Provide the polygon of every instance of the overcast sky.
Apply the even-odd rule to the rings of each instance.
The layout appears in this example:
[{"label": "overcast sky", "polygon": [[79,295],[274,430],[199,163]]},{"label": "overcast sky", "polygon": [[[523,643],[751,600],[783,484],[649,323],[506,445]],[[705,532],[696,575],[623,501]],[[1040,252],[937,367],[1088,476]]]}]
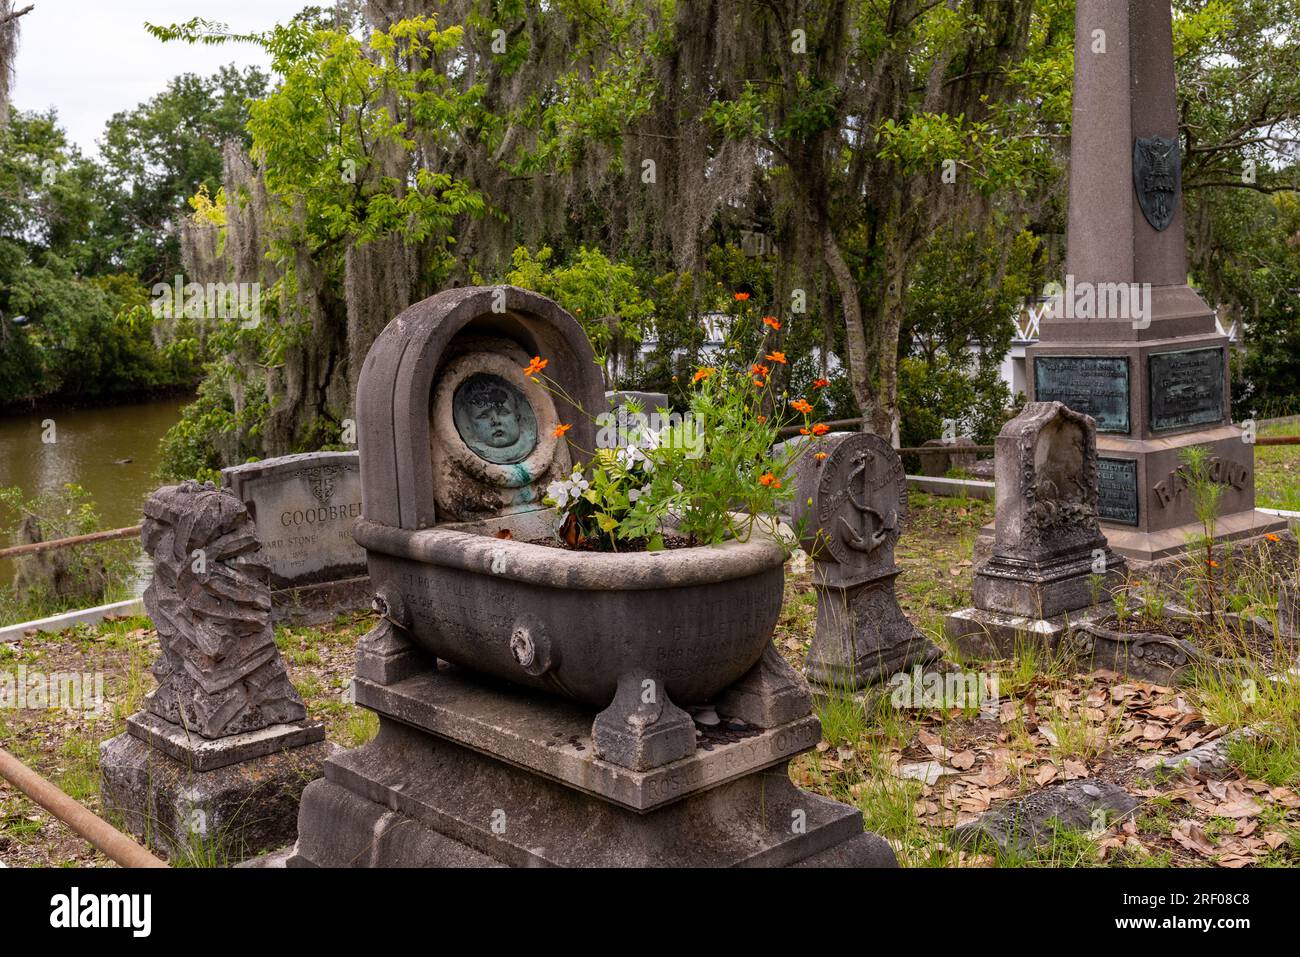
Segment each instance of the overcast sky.
[{"label": "overcast sky", "polygon": [[[93,155],[105,123],[115,112],[132,108],[161,91],[172,77],[185,72],[209,75],[228,62],[241,67],[256,64],[269,71],[269,59],[251,43],[210,46],[160,42],[145,31],[142,23],[172,24],[198,16],[228,24],[233,32],[254,32],[287,20],[311,0],[22,0],[17,6],[34,5],[34,10],[22,18],[13,97],[14,106],[26,110],[56,108],[61,124],[86,155]],[[320,6],[329,6],[329,0],[314,0]]]}]

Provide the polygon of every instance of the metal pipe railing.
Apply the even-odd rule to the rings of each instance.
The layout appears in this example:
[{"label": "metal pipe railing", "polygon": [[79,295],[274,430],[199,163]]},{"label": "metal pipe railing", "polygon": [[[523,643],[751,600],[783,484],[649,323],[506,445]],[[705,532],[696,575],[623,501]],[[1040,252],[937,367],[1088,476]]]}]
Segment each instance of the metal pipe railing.
[{"label": "metal pipe railing", "polygon": [[32,800],[119,865],[131,868],[167,868],[167,864],[129,836],[122,833],[69,796],[56,786],[17,760],[12,754],[0,747],[0,776],[11,782]]},{"label": "metal pipe railing", "polygon": [[43,542],[37,542],[0,549],[0,559],[17,557],[65,547],[117,540],[138,536],[142,529],[141,524],[129,527],[102,531]]}]

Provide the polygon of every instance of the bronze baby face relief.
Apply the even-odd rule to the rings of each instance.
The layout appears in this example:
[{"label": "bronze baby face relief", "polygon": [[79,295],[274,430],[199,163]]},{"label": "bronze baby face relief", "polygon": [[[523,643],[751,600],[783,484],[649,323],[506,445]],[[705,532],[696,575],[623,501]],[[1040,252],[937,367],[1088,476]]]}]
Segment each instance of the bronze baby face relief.
[{"label": "bronze baby face relief", "polygon": [[453,420],[461,440],[480,458],[496,464],[507,464],[523,461],[537,445],[537,424],[532,408],[525,396],[511,383],[499,376],[487,373],[477,373],[467,378],[455,391],[453,402]]}]

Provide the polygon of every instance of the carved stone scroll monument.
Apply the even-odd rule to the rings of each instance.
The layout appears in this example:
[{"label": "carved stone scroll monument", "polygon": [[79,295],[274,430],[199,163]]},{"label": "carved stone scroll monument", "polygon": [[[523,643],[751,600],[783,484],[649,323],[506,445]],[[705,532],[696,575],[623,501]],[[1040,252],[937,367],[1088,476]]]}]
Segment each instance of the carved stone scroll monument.
[{"label": "carved stone scroll monument", "polygon": [[996,503],[993,555],[976,568],[973,587],[975,607],[948,615],[944,630],[966,653],[982,657],[1011,655],[1021,640],[1056,645],[1071,621],[1103,616],[1110,608],[1110,591],[1123,582],[1127,563],[1110,549],[1098,523],[1096,424],[1091,417],[1073,411],[1059,402],[1028,403],[1022,413],[1004,426],[995,441]]},{"label": "carved stone scroll monument", "polygon": [[1231,418],[1227,337],[1216,329],[1214,310],[1188,285],[1170,2],[1166,0],[1077,0],[1066,273],[1059,305],[1041,323],[1041,340],[1026,350],[1030,399],[1061,402],[1095,419],[1099,436],[1099,519],[1110,546],[1134,564],[1184,556],[1189,535],[1199,531],[1180,456],[1189,445],[1208,446],[1216,462],[1214,477],[1223,487],[1216,537],[1224,541],[1254,538],[1286,528],[1282,520],[1255,510],[1254,449]]},{"label": "carved stone scroll monument", "polygon": [[839,691],[854,691],[878,683],[917,664],[927,664],[939,657],[939,650],[909,622],[898,605],[894,584],[900,572],[894,561],[894,550],[907,518],[906,476],[899,456],[881,437],[864,433],[835,434],[811,443],[798,462],[795,522],[805,551],[814,559],[813,580],[817,595],[817,624],[804,671],[815,685]]},{"label": "carved stone scroll monument", "polygon": [[[381,621],[358,645],[355,701],[379,715],[380,733],[371,743],[328,760],[323,779],[306,788],[291,866],[439,866],[528,865],[621,866],[893,864],[893,854],[879,838],[865,833],[858,810],[799,790],[790,780],[786,763],[821,739],[807,684],[777,653],[771,637],[781,606],[785,553],[770,529],[708,547],[600,554],[559,547],[555,511],[541,503],[546,484],[570,472],[596,448],[595,414],[610,408],[589,342],[576,320],[548,299],[514,286],[450,290],[408,308],[388,325],[367,356],[357,395],[364,512],[354,531],[367,556]],[[687,709],[719,718],[699,727]]]},{"label": "carved stone scroll monument", "polygon": [[155,570],[143,600],[156,628],[162,653],[152,668],[159,686],[145,698],[145,709],[127,719],[128,731],[100,747],[105,806],[121,812],[134,833],[173,854],[216,843],[224,855],[245,856],[290,842],[295,832],[297,795],[329,752],[322,725],[307,719],[305,706],[289,680],[274,639],[268,571],[249,513],[232,493],[192,481],[158,490],[145,503],[142,538]]}]

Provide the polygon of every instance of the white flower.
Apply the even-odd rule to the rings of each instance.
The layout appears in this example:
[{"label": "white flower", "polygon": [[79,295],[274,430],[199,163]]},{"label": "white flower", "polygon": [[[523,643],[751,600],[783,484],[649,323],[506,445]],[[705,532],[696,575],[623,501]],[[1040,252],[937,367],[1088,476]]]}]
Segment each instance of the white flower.
[{"label": "white flower", "polygon": [[568,501],[569,485],[566,481],[557,480],[550,483],[547,488],[546,497],[550,499],[555,503],[555,507],[559,509],[564,509]]},{"label": "white flower", "polygon": [[641,496],[648,493],[650,489],[650,484],[648,483],[637,489],[631,489],[628,494],[629,502],[635,503]]},{"label": "white flower", "polygon": [[553,481],[547,486],[547,496],[555,502],[555,507],[560,510],[564,510],[570,501],[576,501],[590,484],[582,475],[580,468],[576,468],[569,479]]}]

